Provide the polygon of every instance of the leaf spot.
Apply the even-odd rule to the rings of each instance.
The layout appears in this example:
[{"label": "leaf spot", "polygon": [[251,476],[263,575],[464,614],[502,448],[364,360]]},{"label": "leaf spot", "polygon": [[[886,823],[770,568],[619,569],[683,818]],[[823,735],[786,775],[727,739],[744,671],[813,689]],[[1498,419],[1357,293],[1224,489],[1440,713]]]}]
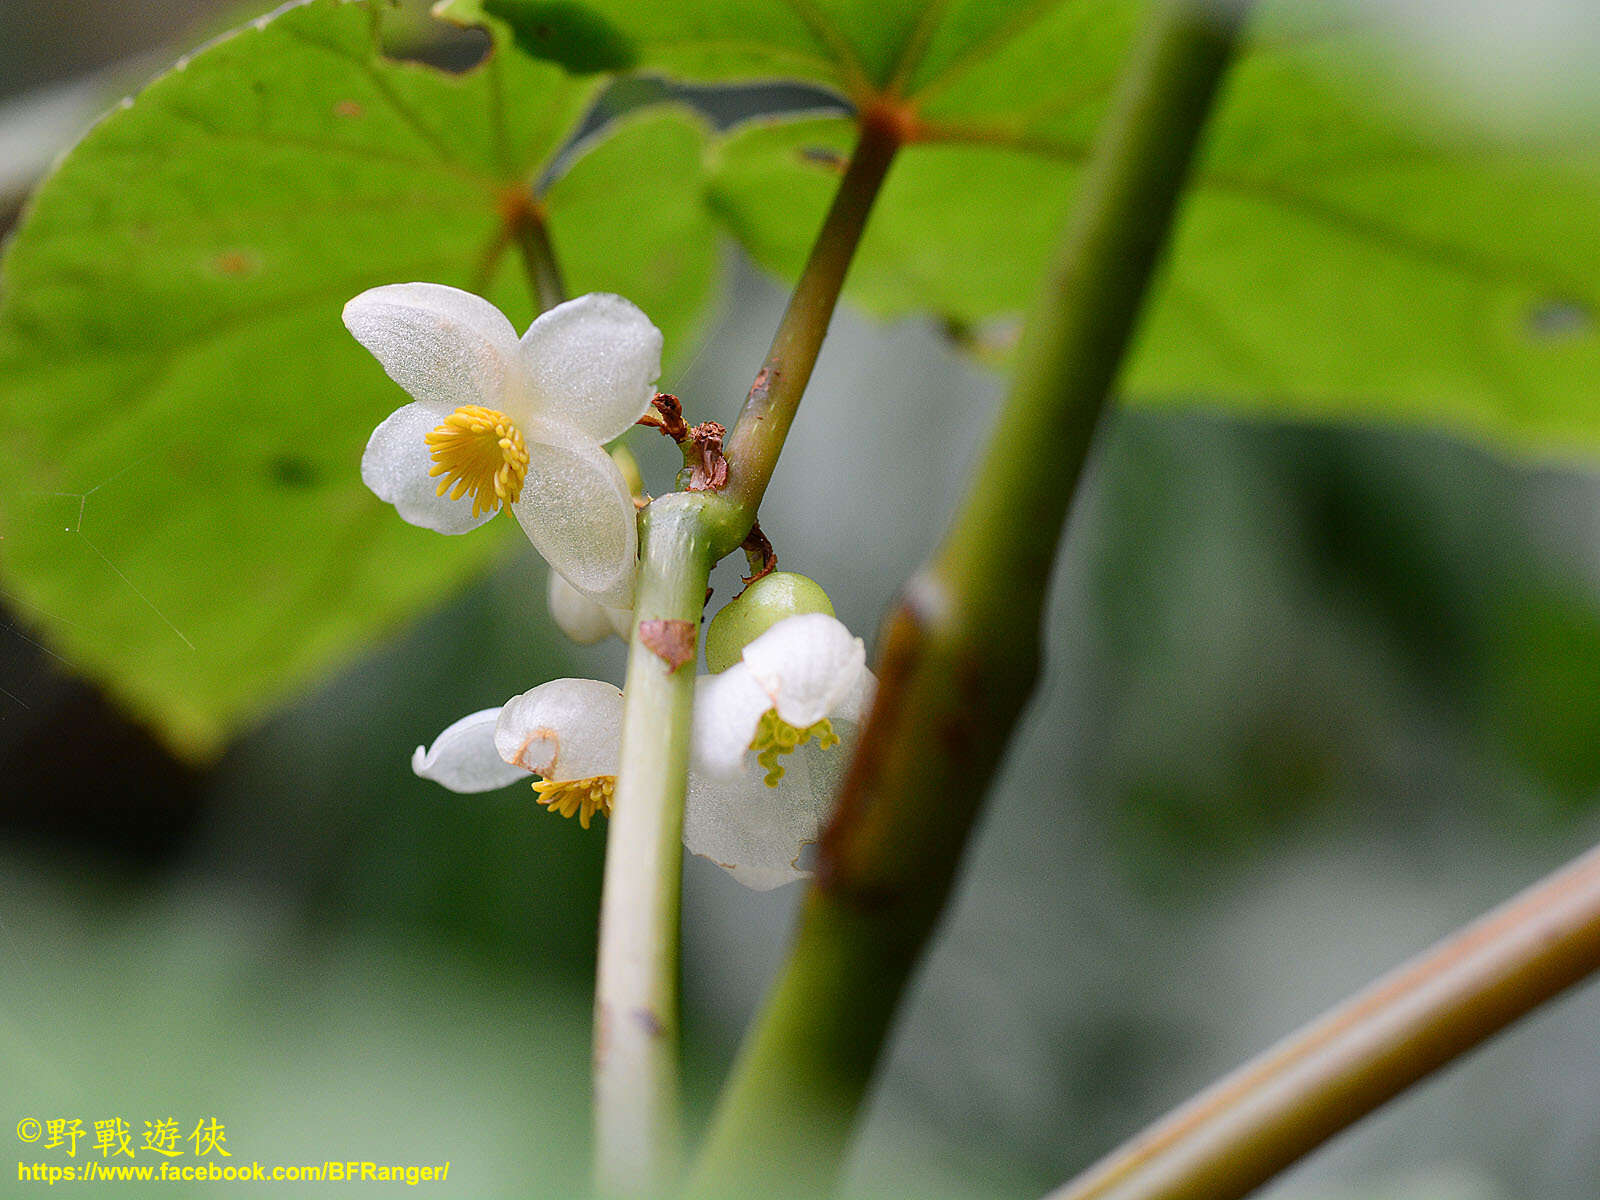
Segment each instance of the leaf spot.
[{"label": "leaf spot", "polygon": [[1550,298],[1535,303],[1526,316],[1526,331],[1532,339],[1545,342],[1571,340],[1592,334],[1595,330],[1595,314],[1582,303],[1568,299]]},{"label": "leaf spot", "polygon": [[289,454],[279,454],[270,459],[267,465],[268,474],[273,483],[279,486],[292,489],[310,489],[319,482],[319,473],[314,465],[307,459],[302,456]]},{"label": "leaf spot", "polygon": [[598,13],[570,0],[485,0],[483,11],[505,21],[511,28],[517,46],[530,56],[558,63],[572,73],[583,74],[630,69],[638,60],[638,51],[628,36]]},{"label": "leaf spot", "polygon": [[220,253],[212,259],[211,266],[219,274],[231,277],[243,277],[255,274],[259,269],[259,260],[250,252],[242,250],[232,250]]}]

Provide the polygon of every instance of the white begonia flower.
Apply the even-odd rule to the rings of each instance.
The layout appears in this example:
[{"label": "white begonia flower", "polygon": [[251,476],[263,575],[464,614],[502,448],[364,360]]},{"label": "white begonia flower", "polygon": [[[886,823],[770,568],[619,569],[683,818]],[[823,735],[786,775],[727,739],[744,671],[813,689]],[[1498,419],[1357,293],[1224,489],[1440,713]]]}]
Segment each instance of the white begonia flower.
[{"label": "white begonia flower", "polygon": [[690,803],[685,815],[684,841],[694,852],[721,864],[749,887],[765,890],[806,876],[797,866],[800,849],[816,840],[838,794],[860,724],[875,695],[876,679],[865,665],[865,646],[834,618],[820,612],[785,618],[746,645],[739,661],[718,674],[696,680]]},{"label": "white begonia flower", "polygon": [[548,682],[509,700],[500,712],[494,736],[494,750],[504,762],[542,776],[533,786],[539,803],[566,818],[576,814],[586,830],[596,812],[609,818],[619,764],[623,703],[621,691],[610,684],[588,679],[564,679]]},{"label": "white begonia flower", "polygon": [[419,746],[413,756],[413,772],[462,794],[496,790],[534,774],[543,777],[532,784],[539,803],[564,816],[578,815],[582,826],[588,828],[595,812],[609,816],[620,754],[622,694],[616,687],[599,681],[569,678],[547,682],[508,701],[504,706],[474,713],[448,726],[428,749]]},{"label": "white begonia flower", "polygon": [[833,747],[846,732],[853,734],[875,693],[876,680],[865,665],[865,646],[838,619],[820,612],[782,619],[743,648],[740,660],[718,674],[697,679],[693,740],[695,761],[709,774],[728,779],[752,768],[752,760],[766,768],[773,784],[786,773],[780,757],[806,747],[808,761]]},{"label": "white begonia flower", "polygon": [[549,575],[547,597],[553,620],[566,636],[580,645],[596,644],[613,635],[627,640],[631,633],[632,610],[602,605],[581,593],[556,571],[552,570]]},{"label": "white begonia flower", "polygon": [[568,301],[540,314],[520,340],[506,317],[487,300],[451,287],[422,282],[375,287],[345,305],[344,324],[414,399],[377,426],[362,457],[362,479],[380,498],[393,504],[405,521],[449,534],[463,533],[487,521],[503,504],[509,507],[540,554],[577,589],[601,604],[631,606],[637,555],[636,512],[626,480],[602,444],[622,434],[650,409],[660,368],[662,334],[636,306],[619,296],[595,293]]}]

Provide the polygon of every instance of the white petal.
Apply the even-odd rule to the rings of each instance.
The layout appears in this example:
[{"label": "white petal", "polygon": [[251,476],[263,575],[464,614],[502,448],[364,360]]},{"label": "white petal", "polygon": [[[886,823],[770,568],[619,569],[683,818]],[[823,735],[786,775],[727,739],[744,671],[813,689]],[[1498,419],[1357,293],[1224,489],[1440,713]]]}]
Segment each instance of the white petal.
[{"label": "white petal", "polygon": [[802,729],[833,713],[856,689],[865,663],[865,646],[838,620],[821,612],[788,617],[746,645],[741,659],[776,707],[781,720]]},{"label": "white petal", "polygon": [[617,633],[612,614],[617,611],[598,604],[581,593],[556,571],[550,570],[547,591],[548,604],[554,621],[566,636],[580,645],[593,645]]},{"label": "white petal", "polygon": [[464,533],[490,520],[498,509],[474,517],[472,495],[468,494],[456,501],[437,494],[439,479],[427,474],[432,464],[431,449],[424,438],[448,416],[451,409],[420,401],[402,407],[380,423],[371,435],[362,458],[361,475],[364,483],[382,499],[394,505],[401,517],[410,523],[447,534]]},{"label": "white petal", "polygon": [[737,776],[746,769],[747,752],[763,714],[773,707],[771,699],[743,663],[737,663],[718,674],[700,676],[696,679],[692,729],[692,769],[713,778],[728,779]]},{"label": "white petal", "polygon": [[520,342],[535,417],[569,423],[602,443],[622,434],[650,409],[660,371],[663,336],[639,308],[620,296],[595,292],[560,304],[537,317]]},{"label": "white petal", "polygon": [[859,740],[860,730],[876,696],[877,678],[870,670],[863,669],[857,684],[852,691],[831,713],[829,719],[834,734],[840,741],[835,745],[823,750],[814,739],[795,752],[807,758],[813,788],[828,799],[827,807],[831,808],[832,799],[840,789]]},{"label": "white petal", "polygon": [[538,422],[523,430],[530,459],[520,498],[510,507],[536,549],[558,573],[597,603],[626,608],[632,605],[637,562],[637,511],[619,468],[599,444],[573,429]]},{"label": "white petal", "polygon": [[434,781],[457,793],[476,793],[500,788],[527,777],[528,771],[508,763],[497,753],[495,745],[495,728],[502,709],[492,708],[475,712],[453,723],[438,735],[431,748],[417,747],[412,760],[413,771],[420,777]]},{"label": "white petal", "polygon": [[568,678],[550,681],[508,701],[501,711],[493,743],[501,759],[552,780],[564,781],[618,774],[622,715],[622,693],[613,685],[596,680]]},{"label": "white petal", "polygon": [[410,283],[374,288],[354,298],[344,307],[343,320],[350,332],[377,358],[391,378],[416,399],[443,405],[447,411],[466,404],[479,404],[507,412],[519,420],[526,416],[525,388],[516,333],[504,315],[489,302],[471,293],[438,284]]},{"label": "white petal", "polygon": [[875,700],[878,686],[877,678],[871,670],[863,667],[857,680],[850,690],[829,713],[838,733],[838,726],[847,725],[853,728],[864,722]]},{"label": "white petal", "polygon": [[724,867],[742,884],[756,890],[767,890],[805,878],[809,873],[794,866],[806,844],[817,840],[831,798],[811,785],[806,760],[797,754],[785,756],[786,773],[776,787],[766,787],[761,769],[743,772],[736,780],[727,781],[691,774],[685,812],[683,837],[685,848]]},{"label": "white petal", "polygon": [[859,724],[836,715],[831,719],[833,730],[840,741],[824,749],[814,739],[791,754],[778,760],[786,766],[792,757],[804,760],[807,767],[810,785],[824,820],[831,814],[835,800],[841,790],[859,740]]}]

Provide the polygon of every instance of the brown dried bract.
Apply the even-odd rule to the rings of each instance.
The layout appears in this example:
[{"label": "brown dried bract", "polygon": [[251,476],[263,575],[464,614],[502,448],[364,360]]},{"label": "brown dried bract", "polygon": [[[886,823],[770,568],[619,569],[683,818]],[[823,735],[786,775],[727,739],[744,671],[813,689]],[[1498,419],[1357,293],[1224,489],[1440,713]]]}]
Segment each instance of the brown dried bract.
[{"label": "brown dried bract", "polygon": [[682,404],[677,396],[658,392],[651,401],[656,413],[642,416],[637,423],[652,427],[681,444],[690,438],[691,431],[683,416]]},{"label": "brown dried bract", "polygon": [[696,653],[696,627],[691,622],[673,619],[660,620],[646,620],[639,623],[640,638],[646,647],[667,663],[671,672],[694,660]]},{"label": "brown dried bract", "polygon": [[687,487],[689,491],[715,491],[726,485],[728,474],[728,464],[722,453],[723,440],[726,434],[726,428],[718,422],[704,422],[693,427],[689,434],[695,452],[689,456],[690,477]]},{"label": "brown dried bract", "polygon": [[754,522],[749,533],[741,545],[754,574],[741,578],[746,587],[772,573],[777,567],[777,556],[771,543],[759,526],[759,522]]}]

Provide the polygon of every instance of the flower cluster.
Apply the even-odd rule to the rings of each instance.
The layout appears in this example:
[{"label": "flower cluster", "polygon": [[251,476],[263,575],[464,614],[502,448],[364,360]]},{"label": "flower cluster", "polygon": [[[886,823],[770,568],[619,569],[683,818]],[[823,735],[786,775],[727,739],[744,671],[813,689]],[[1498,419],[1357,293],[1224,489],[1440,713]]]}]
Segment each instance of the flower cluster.
[{"label": "flower cluster", "polygon": [[[764,891],[805,877],[797,863],[805,845],[815,840],[827,815],[863,713],[870,704],[875,682],[864,663],[864,647],[839,621],[823,614],[804,614],[781,621],[747,646],[741,661],[722,673],[696,679],[694,739],[683,836],[687,850],[717,863],[749,887]],[[609,815],[620,756],[622,693],[610,684],[588,679],[559,679],[539,685],[497,708],[470,714],[446,728],[429,748],[416,748],[413,771],[456,792],[492,791],[537,773],[538,802],[587,826],[595,814]]]},{"label": "flower cluster", "polygon": [[[579,643],[630,631],[638,543],[633,495],[605,445],[649,411],[660,366],[662,336],[638,308],[618,296],[588,294],[544,312],[519,339],[501,312],[480,297],[439,285],[413,283],[372,289],[345,306],[345,325],[414,399],[377,426],[363,456],[362,478],[411,523],[451,534],[467,532],[507,507],[551,566],[549,603],[557,624]],[[862,643],[828,612],[807,612],[772,623],[724,671],[695,680],[692,757],[683,834],[688,850],[714,861],[750,887],[763,891],[804,877],[799,855],[820,833],[874,686]],[[537,802],[588,827],[595,815],[610,815],[620,762],[622,693],[610,684],[588,679],[558,679],[458,720],[412,757],[415,773],[458,793],[484,793],[533,776]]]}]

